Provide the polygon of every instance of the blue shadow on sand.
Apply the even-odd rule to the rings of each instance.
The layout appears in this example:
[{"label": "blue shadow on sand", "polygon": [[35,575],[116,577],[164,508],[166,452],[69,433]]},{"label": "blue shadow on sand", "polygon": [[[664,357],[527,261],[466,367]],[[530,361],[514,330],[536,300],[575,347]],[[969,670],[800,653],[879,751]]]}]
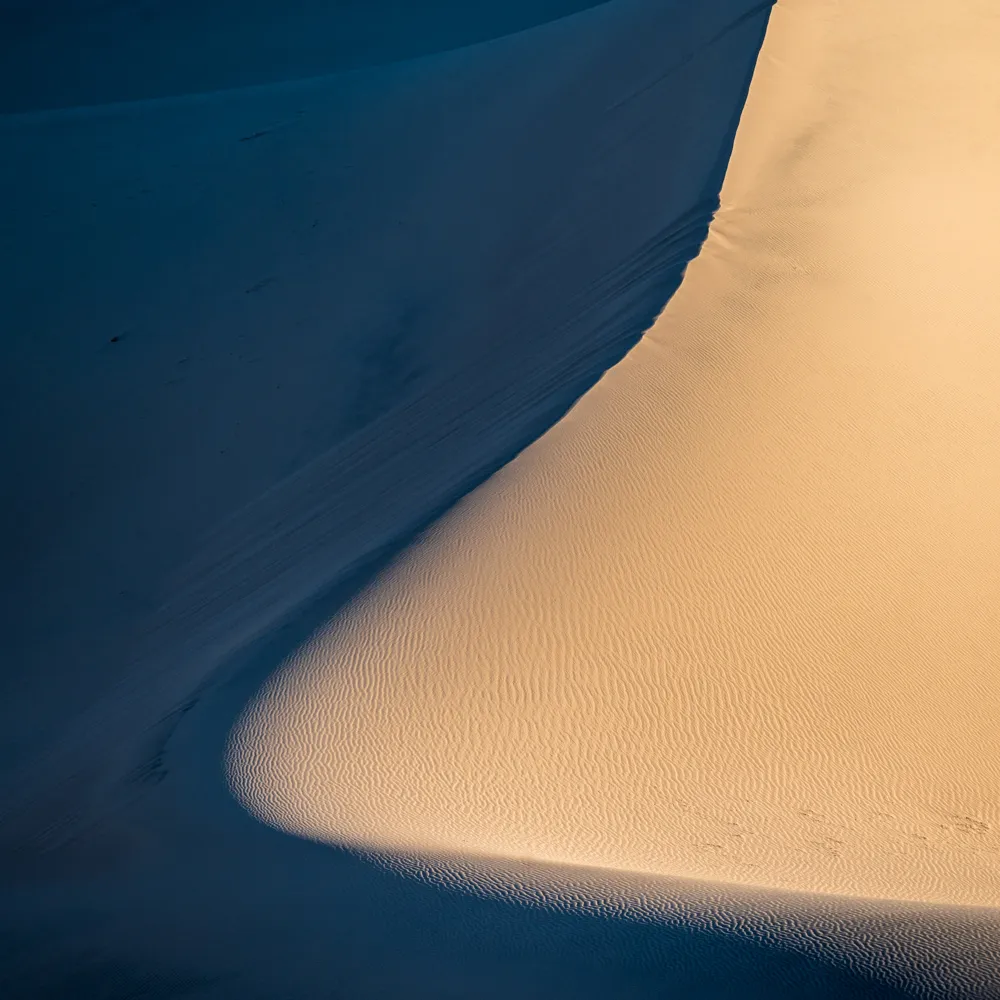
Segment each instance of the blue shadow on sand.
[{"label": "blue shadow on sand", "polygon": [[[101,1000],[207,997],[246,1000],[528,1000],[774,1000],[902,1000],[917,993],[805,946],[807,937],[776,922],[741,925],[731,913],[707,911],[686,921],[652,903],[638,912],[626,903],[573,909],[556,900],[462,890],[410,877],[346,850],[298,839],[260,824],[232,798],[224,770],[233,723],[269,677],[427,524],[546,429],[639,339],[680,283],[685,266],[701,245],[714,209],[770,3],[722,0],[704,5],[706,64],[687,51],[663,74],[658,38],[650,42],[644,78],[620,100],[630,108],[613,131],[593,139],[591,121],[616,111],[618,81],[584,93],[579,132],[566,131],[582,153],[504,147],[505,168],[493,179],[501,192],[512,167],[553,182],[531,193],[533,207],[552,208],[552,231],[567,240],[552,257],[583,283],[583,291],[564,280],[573,303],[527,301],[483,321],[483,344],[467,345],[468,326],[458,323],[446,348],[465,351],[466,371],[490,369],[497,421],[528,371],[549,363],[519,411],[515,435],[456,479],[422,516],[350,577],[336,581],[222,666],[146,734],[106,845],[67,845],[71,875],[60,884],[57,851],[43,858],[36,886],[23,871],[5,901],[0,979],[7,997]],[[270,45],[241,50],[240,31],[257,38],[270,1],[222,0],[208,8],[194,1],[60,5],[53,0],[46,10],[65,9],[64,26],[48,31],[21,3],[19,63],[1,60],[2,112],[168,96],[309,76],[428,53],[510,32],[593,4],[580,0],[430,0],[419,7],[404,0],[337,3],[339,34],[327,37],[314,31],[321,0],[287,0]],[[253,206],[257,219],[278,220],[264,242],[292,233],[289,204],[308,186],[305,159],[330,155],[322,110],[289,127],[282,153],[269,153],[261,130],[229,138],[210,164],[227,183],[229,164],[272,185]],[[401,374],[390,355],[374,361],[355,419],[368,426]],[[271,327],[262,305],[260,351],[297,344],[282,309]],[[114,25],[135,43],[106,60],[96,24]],[[264,285],[238,286],[225,321],[250,325],[239,311]],[[445,327],[451,304],[448,287],[428,308],[427,328]],[[588,343],[575,340],[578,314],[609,316]],[[58,178],[65,137],[58,132],[44,165]],[[495,150],[464,150],[473,178]],[[604,232],[560,224],[592,216],[603,218]],[[653,21],[666,6],[627,0]],[[83,211],[85,242],[103,222]],[[547,272],[529,276],[536,291],[553,287]],[[108,245],[122,254],[118,229],[108,222]],[[489,199],[477,191],[452,214]],[[599,256],[610,245],[623,251],[610,264]],[[192,254],[182,227],[177,255]],[[669,16],[691,13],[692,5],[673,4]],[[694,94],[714,113],[692,112]],[[512,265],[513,285],[529,283]],[[563,167],[584,164],[569,181]],[[242,204],[223,223],[244,218]],[[295,232],[293,249],[311,246]],[[6,0],[8,24],[17,0]],[[77,261],[58,258],[68,273]]]}]

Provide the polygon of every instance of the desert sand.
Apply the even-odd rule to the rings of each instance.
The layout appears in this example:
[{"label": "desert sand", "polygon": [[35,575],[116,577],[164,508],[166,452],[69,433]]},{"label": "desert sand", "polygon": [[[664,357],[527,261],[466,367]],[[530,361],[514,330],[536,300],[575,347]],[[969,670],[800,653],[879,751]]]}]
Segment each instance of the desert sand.
[{"label": "desert sand", "polygon": [[[20,17],[0,61],[0,177],[4,206],[1,520],[5,528],[0,669],[0,994],[30,1000],[403,998],[608,1000],[995,998],[999,993],[994,778],[996,537],[996,347],[991,343],[998,18],[988,4],[780,2],[678,0],[461,4],[302,0],[194,3],[0,0],[0,18]],[[740,112],[739,142],[710,231]]]},{"label": "desert sand", "polygon": [[475,5],[456,0],[370,0],[285,0],[280,4],[269,0],[0,0],[0,112],[77,107],[209,92],[321,76],[458,48],[549,22],[595,5],[600,0],[480,0]]},{"label": "desert sand", "polygon": [[9,659],[20,667],[0,677],[1,797],[7,804],[0,840],[22,850],[57,843],[110,810],[145,766],[153,736],[240,650],[315,595],[404,538],[544,431],[648,328],[705,236],[766,19],[768,4],[731,0],[702,9],[625,0],[483,45],[362,72],[206,93],[0,116],[0,133],[12,152],[0,162],[13,248],[5,274],[11,331],[5,389],[9,595],[2,606]]},{"label": "desert sand", "polygon": [[994,234],[1000,224],[1000,135],[992,126],[1000,100],[1000,19],[981,3],[838,3],[788,0],[771,17],[712,231],[679,290],[642,342],[552,429],[434,526],[292,659],[249,713],[237,737],[232,778],[252,809],[281,828],[314,838],[406,852],[470,852],[875,898],[1000,906],[1000,676],[1000,346]]}]

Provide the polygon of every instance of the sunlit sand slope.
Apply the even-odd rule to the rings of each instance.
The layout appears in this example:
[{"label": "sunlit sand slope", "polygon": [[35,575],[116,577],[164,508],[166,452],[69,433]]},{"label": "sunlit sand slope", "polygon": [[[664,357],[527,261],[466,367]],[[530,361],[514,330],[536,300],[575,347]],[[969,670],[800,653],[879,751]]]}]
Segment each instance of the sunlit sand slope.
[{"label": "sunlit sand slope", "polygon": [[10,194],[4,215],[3,318],[0,523],[4,529],[0,646],[0,868],[8,845],[37,854],[107,820],[159,766],[160,744],[228,657],[322,590],[409,536],[553,424],[649,327],[705,238],[769,10],[767,0],[720,0],[704,5],[654,0],[618,0],[508,38],[391,66],[279,85],[94,108],[0,116],[0,188]]},{"label": "sunlit sand slope", "polygon": [[1000,298],[997,294],[995,235],[1000,228],[1000,14],[987,2],[787,0],[773,14],[713,230],[679,291],[644,340],[549,433],[463,502],[298,654],[248,711],[233,743],[232,780],[249,807],[276,825],[314,838],[392,850],[484,852],[850,895],[1000,905],[1000,451]]}]

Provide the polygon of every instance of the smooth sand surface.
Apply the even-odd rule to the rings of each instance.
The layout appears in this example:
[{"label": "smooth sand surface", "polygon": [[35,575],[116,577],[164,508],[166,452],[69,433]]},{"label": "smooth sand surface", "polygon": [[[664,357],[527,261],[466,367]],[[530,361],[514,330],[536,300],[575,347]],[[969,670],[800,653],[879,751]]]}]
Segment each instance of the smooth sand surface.
[{"label": "smooth sand surface", "polygon": [[155,98],[263,84],[365,67],[468,45],[538,25],[595,5],[598,0],[423,0],[217,0],[0,0],[0,113]]},{"label": "smooth sand surface", "polygon": [[155,744],[231,655],[314,595],[411,533],[545,430],[648,329],[705,237],[770,5],[752,0],[722,0],[706,7],[625,0],[486,44],[383,68],[267,87],[0,117],[0,186],[9,193],[4,301],[9,319],[2,392],[5,487],[0,507],[8,531],[2,637],[9,670],[0,674],[0,842],[29,853],[69,840],[134,793],[135,776],[160,772]]},{"label": "smooth sand surface", "polygon": [[[719,1000],[996,1000],[1000,909],[930,905],[924,898],[954,898],[954,859],[913,902],[778,890],[781,851],[757,836],[765,877],[710,869],[711,882],[634,871],[642,844],[659,871],[723,798],[742,786],[758,830],[794,840],[775,809],[796,779],[847,771],[805,765],[805,750],[829,745],[787,720],[777,749],[775,706],[818,706],[824,666],[757,662],[793,644],[760,622],[816,622],[812,597],[826,585],[857,649],[878,639],[849,608],[860,600],[842,558],[818,580],[805,565],[782,591],[761,583],[791,545],[777,529],[767,553],[748,529],[812,515],[819,480],[835,514],[845,492],[835,446],[859,448],[855,423],[816,431],[813,414],[901,406],[909,382],[839,378],[846,402],[820,410],[827,367],[883,363],[936,374],[935,397],[990,377],[988,343],[973,367],[943,349],[935,369],[910,348],[935,343],[917,300],[963,345],[981,306],[969,263],[988,273],[988,191],[976,192],[967,147],[973,127],[985,178],[996,142],[980,111],[995,71],[977,60],[997,22],[987,5],[941,14],[927,43],[927,4],[886,25],[865,24],[860,3],[781,5],[755,87],[752,139],[745,130],[719,224],[667,318],[563,423],[384,573],[387,559],[431,519],[541,434],[648,330],[706,235],[770,6],[755,0],[620,0],[483,45],[304,82],[330,35],[295,36],[293,10],[372,17],[377,5],[261,2],[229,32],[218,0],[203,5],[55,0],[47,6],[102,11],[112,60],[89,80],[113,105],[0,116],[0,183],[4,204],[1,522],[5,529],[0,668],[0,993],[5,999],[392,1000]],[[371,39],[416,51],[536,4],[486,5],[409,37],[415,6],[384,0],[393,13]],[[972,809],[972,750],[954,771],[955,801],[927,850],[949,859],[989,842]],[[908,107],[915,87],[939,136],[956,132],[939,198],[946,143],[925,150],[923,118],[847,115],[847,90],[864,86]],[[884,460],[853,487],[863,498],[897,504],[904,456],[873,420],[865,446]],[[859,295],[848,277],[889,273],[862,255],[906,237],[899,300]],[[878,731],[869,695],[849,714],[850,686],[838,680],[829,727],[845,716],[843,762]],[[649,664],[674,634],[702,659],[676,671],[672,708]],[[135,26],[143,11],[177,14],[165,36],[197,23],[190,49],[146,55],[158,32]],[[988,486],[986,469],[937,514],[960,540]],[[923,432],[942,464],[965,469],[982,427],[965,408],[969,432],[947,456],[930,417]],[[853,779],[866,796],[893,762],[859,761],[856,776],[809,793],[833,805]],[[672,749],[670,785],[634,794],[650,771],[645,735]],[[654,845],[635,802],[657,809],[673,795],[672,840]],[[851,334],[880,300],[899,348]],[[805,304],[847,317],[809,340],[791,320]],[[285,723],[313,684],[313,744]],[[843,146],[839,174],[811,165],[810,141]],[[761,655],[743,668],[772,686],[747,691],[726,667],[749,649]],[[764,431],[799,458],[794,489],[782,456],[759,457]],[[929,546],[917,523],[849,558],[875,562],[907,531]],[[960,545],[934,571],[971,584]],[[952,734],[975,742],[988,690]],[[903,623],[921,582],[906,577],[892,606]],[[953,605],[939,601],[915,625],[927,636]],[[820,870],[807,853],[785,884],[807,884]],[[964,647],[986,633],[970,594]],[[940,499],[915,455],[914,496]],[[970,262],[962,229],[974,217],[983,255]],[[599,747],[622,746],[619,790]],[[65,94],[82,62],[56,73],[49,94]],[[723,572],[732,600],[713,623],[694,608],[719,608]],[[854,200],[870,172],[870,214],[858,220]],[[912,724],[921,690],[891,708]],[[807,539],[827,554],[838,520]],[[316,750],[315,771],[294,772],[299,749]],[[598,860],[587,868],[541,863],[548,856]],[[870,64],[848,39],[869,29]],[[897,76],[865,81],[891,54]],[[894,185],[872,164],[897,155]],[[264,29],[289,13],[281,45]],[[389,655],[408,621],[413,646]],[[523,615],[497,584],[520,587]],[[945,116],[942,101],[979,75]],[[673,595],[659,625],[642,617]],[[803,420],[783,426],[794,393]],[[797,626],[798,643],[832,649]],[[891,660],[876,695],[892,693]],[[974,556],[987,566],[989,534]],[[910,140],[912,158],[887,143]]]},{"label": "smooth sand surface", "polygon": [[251,809],[283,829],[321,840],[410,853],[469,852],[875,898],[1000,906],[1000,451],[1000,322],[995,235],[1000,227],[1000,15],[986,2],[786,0],[773,13],[711,234],[676,295],[643,341],[549,432],[453,510],[300,651],[248,712],[236,734],[231,779]]}]

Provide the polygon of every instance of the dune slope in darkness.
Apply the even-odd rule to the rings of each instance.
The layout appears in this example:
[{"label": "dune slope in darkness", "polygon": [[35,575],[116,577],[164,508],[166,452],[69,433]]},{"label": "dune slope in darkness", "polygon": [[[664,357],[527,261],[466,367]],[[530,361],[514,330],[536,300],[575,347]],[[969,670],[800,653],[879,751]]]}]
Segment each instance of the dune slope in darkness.
[{"label": "dune slope in darkness", "polygon": [[600,0],[479,0],[475,5],[455,0],[289,0],[279,4],[272,0],[0,0],[0,112],[90,105],[187,94],[270,83],[364,67],[460,47],[538,25],[595,5]]},{"label": "dune slope in darkness", "polygon": [[0,117],[2,186],[16,194],[7,211],[12,252],[5,269],[11,336],[7,342],[4,523],[11,528],[4,636],[12,669],[0,677],[0,788],[7,810],[0,843],[56,842],[113,802],[151,728],[187,702],[223,657],[266,630],[303,600],[416,527],[544,430],[648,328],[705,236],[769,5],[733,0],[702,8],[626,0],[481,46],[377,70],[273,87],[78,110]]},{"label": "dune slope in darkness", "polygon": [[1000,683],[996,650],[1000,644],[1000,302],[996,297],[994,235],[1000,225],[1000,137],[993,126],[1000,101],[1000,17],[985,3],[787,1],[772,15],[710,238],[651,332],[561,422],[441,520],[297,654],[252,707],[237,733],[232,779],[251,808],[281,828],[322,840],[411,853],[472,852],[861,897],[1000,906]]},{"label": "dune slope in darkness", "polygon": [[[0,181],[5,192],[2,522],[6,533],[0,685],[0,996],[22,999],[505,1000],[702,1000],[995,999],[998,909],[925,903],[952,897],[961,863],[982,895],[983,813],[942,818],[900,901],[759,887],[816,884],[824,848],[837,878],[856,878],[857,845],[885,846],[870,822],[838,861],[823,824],[790,872],[773,837],[797,835],[773,809],[807,768],[780,740],[747,741],[751,724],[815,748],[798,729],[775,726],[774,707],[812,701],[801,683],[746,692],[718,658],[676,675],[677,705],[666,704],[648,661],[685,619],[733,658],[784,638],[759,629],[816,596],[796,575],[782,594],[762,586],[708,622],[720,565],[741,572],[765,544],[745,532],[829,475],[831,512],[844,500],[835,449],[796,470],[805,486],[788,488],[779,455],[762,462],[758,430],[787,412],[798,375],[802,420],[826,385],[818,358],[866,372],[856,338],[808,339],[789,318],[830,298],[867,302],[849,276],[889,272],[854,255],[898,245],[855,238],[856,174],[876,179],[870,225],[921,227],[902,254],[927,308],[974,325],[986,312],[959,209],[990,210],[969,166],[993,167],[994,136],[963,98],[965,130],[921,83],[936,128],[955,130],[956,200],[913,209],[943,161],[933,159],[913,189],[881,185],[885,116],[857,123],[849,91],[870,84],[908,108],[913,82],[864,75],[920,46],[943,84],[989,101],[992,11],[966,2],[953,18],[920,3],[895,24],[859,20],[860,4],[782,3],[718,223],[681,296],[633,355],[555,429],[386,570],[387,560],[423,525],[545,431],[649,328],[705,237],[771,4],[743,0],[613,0],[572,17],[467,49],[305,81],[332,52],[295,12],[354,10],[374,47],[344,50],[368,64],[469,40],[488,23],[562,3],[479,4],[410,32],[416,5],[251,1],[232,33],[214,16],[235,4],[51,0],[48,9],[104,10],[120,57],[88,78],[103,106],[0,115]],[[711,823],[720,763],[700,757],[702,739],[735,762],[729,784],[749,786],[763,878],[699,862],[714,882],[679,878],[682,838]],[[704,798],[651,789],[646,803],[688,808],[656,845],[641,813],[650,745],[665,730],[676,779]],[[185,60],[148,50],[157,30],[134,23],[144,10],[171,20],[175,40],[194,11],[205,48]],[[927,393],[981,434],[960,353]],[[971,521],[988,482],[963,486],[923,515]],[[62,101],[82,62],[17,94],[22,109]],[[986,535],[977,562],[961,547],[935,571],[969,583],[990,557]],[[834,137],[846,173],[812,184],[810,158]],[[680,614],[644,631],[629,621],[666,595]],[[992,695],[987,683],[966,727],[971,754]],[[833,222],[843,225],[843,256],[810,245]],[[609,788],[605,746],[622,747],[624,787]],[[596,663],[624,725],[598,711]],[[895,502],[901,466],[883,463],[880,499]],[[722,741],[718,691],[743,699],[722,720],[742,719]],[[396,600],[414,646],[394,653]],[[864,707],[849,736],[870,741],[872,706]],[[553,766],[553,749],[582,794],[576,804]],[[883,424],[872,422],[871,451],[892,456]],[[392,739],[445,767],[429,776]],[[750,742],[757,759],[754,782],[735,752]],[[873,400],[892,411],[912,380]],[[727,406],[745,423],[742,465]],[[357,791],[368,777],[383,797],[371,808]],[[787,540],[775,531],[770,566],[787,557]],[[670,517],[689,541],[665,550]],[[983,772],[962,759],[963,795]],[[311,736],[295,729],[312,691]],[[911,120],[913,149],[926,158],[923,127]],[[553,808],[540,837],[535,795]],[[342,682],[371,678],[381,686],[353,693]],[[211,58],[220,37],[246,46]],[[628,821],[633,828],[617,847],[607,833]],[[931,879],[920,866],[926,857],[947,861]],[[885,364],[905,356],[872,339]],[[681,705],[692,737],[670,725]],[[851,685],[832,704],[843,722]],[[849,591],[835,564],[830,593]],[[892,606],[906,612],[916,579]],[[567,704],[593,732],[558,714]],[[842,786],[815,792],[836,806]],[[740,532],[717,524],[741,511]],[[914,699],[896,717],[914,722]]]}]

